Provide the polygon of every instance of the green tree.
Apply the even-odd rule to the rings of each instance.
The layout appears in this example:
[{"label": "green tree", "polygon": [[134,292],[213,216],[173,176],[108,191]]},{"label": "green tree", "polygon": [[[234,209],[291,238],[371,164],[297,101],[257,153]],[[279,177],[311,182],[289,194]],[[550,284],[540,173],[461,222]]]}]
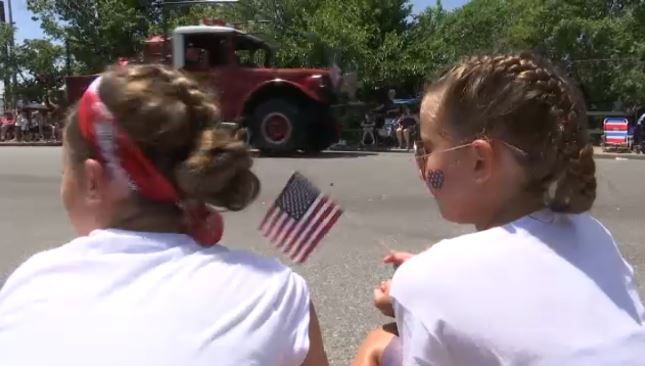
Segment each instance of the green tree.
[{"label": "green tree", "polygon": [[42,101],[48,92],[59,88],[63,85],[64,67],[64,51],[62,46],[53,43],[47,40],[37,39],[33,40],[25,40],[21,45],[17,46],[15,54],[18,74],[20,79],[16,92],[23,98],[30,100],[37,100]]},{"label": "green tree", "polygon": [[78,64],[81,72],[97,72],[102,70],[106,65],[115,61],[120,56],[127,56],[135,54],[140,50],[143,40],[147,36],[150,26],[150,22],[156,18],[154,7],[142,0],[87,0],[83,1],[71,0],[27,0],[28,7],[41,22],[44,32],[49,36],[61,42],[68,41],[71,53]]},{"label": "green tree", "polygon": [[7,23],[0,23],[0,79],[4,85],[4,96],[5,102],[9,102],[12,98],[13,90],[11,82],[11,76],[12,76],[16,66],[15,60],[9,52],[10,41],[14,33],[14,29]]},{"label": "green tree", "polygon": [[[634,13],[641,4],[637,1],[597,0],[564,2],[549,0],[534,1],[533,11],[524,11],[523,16],[510,30],[511,34],[522,34],[523,40],[516,36],[514,44],[516,47],[537,49],[551,59],[561,64],[580,84],[591,107],[595,109],[608,109],[615,100],[632,101],[645,97],[633,81],[644,78],[639,75],[643,70],[636,61],[640,58],[638,45],[642,43],[643,35],[636,30],[640,27],[634,20]],[[517,5],[528,1],[516,0]]]},{"label": "green tree", "polygon": [[437,1],[436,5],[429,7],[417,16],[411,28],[407,33],[408,43],[407,56],[409,60],[410,67],[414,70],[418,78],[424,79],[430,76],[440,68],[454,61],[457,57],[457,51],[454,45],[450,44],[444,32],[448,29],[447,22],[447,18],[455,16],[443,8],[441,1]]},{"label": "green tree", "polygon": [[[290,64],[304,63],[319,66],[326,66],[335,60],[344,70],[358,71],[364,88],[370,90],[380,85],[396,86],[405,84],[410,69],[407,65],[408,58],[406,51],[408,44],[406,34],[410,26],[411,4],[406,0],[356,0],[350,1],[331,0],[321,3],[317,10],[303,17],[305,22],[300,31],[296,30],[290,40],[289,47],[284,48],[282,60],[288,60]],[[301,37],[306,34],[314,37]],[[293,50],[299,50],[294,55]]]},{"label": "green tree", "polygon": [[412,61],[423,65],[425,75],[431,75],[446,64],[452,63],[464,56],[482,52],[533,50],[544,55],[554,61],[579,82],[592,108],[609,108],[614,101],[619,100],[634,104],[645,98],[643,66],[645,59],[645,34],[639,30],[645,21],[645,4],[635,0],[579,0],[569,1],[547,0],[474,0],[454,12],[445,12],[439,4],[420,14],[410,32]]}]

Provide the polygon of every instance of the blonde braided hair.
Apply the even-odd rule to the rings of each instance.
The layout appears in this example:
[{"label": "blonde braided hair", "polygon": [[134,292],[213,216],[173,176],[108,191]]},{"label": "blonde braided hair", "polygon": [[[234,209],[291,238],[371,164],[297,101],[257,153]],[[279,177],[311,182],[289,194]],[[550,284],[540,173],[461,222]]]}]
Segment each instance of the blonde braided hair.
[{"label": "blonde braided hair", "polygon": [[471,57],[445,71],[427,92],[444,91],[445,110],[451,122],[449,127],[464,138],[490,137],[502,139],[528,152],[528,158],[524,160],[529,181],[528,189],[544,194],[546,205],[556,211],[570,213],[579,213],[590,209],[596,196],[595,164],[593,158],[593,148],[589,143],[586,125],[586,110],[579,92],[572,83],[563,76],[549,63],[530,53],[489,55]]},{"label": "blonde braided hair", "polygon": [[[255,199],[260,189],[259,179],[251,172],[252,160],[249,150],[243,142],[236,139],[228,132],[218,128],[220,114],[212,95],[201,89],[197,82],[180,72],[161,65],[141,65],[115,68],[105,73],[99,91],[102,100],[114,115],[117,122],[120,126],[152,162],[178,189],[185,200],[207,203],[232,210],[241,210]],[[79,134],[76,117],[73,112],[69,119],[66,134],[66,142],[79,161],[92,157],[93,153]]]}]

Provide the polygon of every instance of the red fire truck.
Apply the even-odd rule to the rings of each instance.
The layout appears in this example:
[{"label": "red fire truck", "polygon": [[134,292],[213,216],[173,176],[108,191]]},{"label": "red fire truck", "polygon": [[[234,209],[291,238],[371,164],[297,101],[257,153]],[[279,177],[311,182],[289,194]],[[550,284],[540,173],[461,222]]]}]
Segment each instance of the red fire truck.
[{"label": "red fire truck", "polygon": [[[318,152],[337,142],[340,130],[332,112],[341,80],[340,72],[337,68],[325,69],[298,68],[288,69],[272,67],[274,50],[263,40],[224,22],[205,20],[201,25],[177,27],[171,37],[155,36],[147,40],[141,61],[148,63],[171,62],[174,67],[189,72],[206,87],[214,91],[222,114],[223,121],[232,122],[247,129],[250,144],[264,152],[273,153],[288,153],[297,151]],[[69,76],[66,81],[69,102],[74,104],[97,75]]]}]

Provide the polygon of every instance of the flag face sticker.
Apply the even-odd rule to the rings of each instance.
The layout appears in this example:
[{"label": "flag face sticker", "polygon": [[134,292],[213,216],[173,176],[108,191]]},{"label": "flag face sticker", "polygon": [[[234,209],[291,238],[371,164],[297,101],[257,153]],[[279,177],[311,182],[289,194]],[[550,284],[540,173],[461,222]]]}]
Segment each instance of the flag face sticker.
[{"label": "flag face sticker", "polygon": [[441,170],[434,170],[432,171],[431,171],[427,178],[427,183],[432,189],[436,190],[440,190],[443,186],[445,178],[445,173]]},{"label": "flag face sticker", "polygon": [[275,202],[270,208],[264,218],[259,228],[262,234],[293,260],[300,263],[305,261],[337,221],[342,214],[342,210],[335,202],[325,195],[300,173],[296,172],[292,175],[287,184]]}]

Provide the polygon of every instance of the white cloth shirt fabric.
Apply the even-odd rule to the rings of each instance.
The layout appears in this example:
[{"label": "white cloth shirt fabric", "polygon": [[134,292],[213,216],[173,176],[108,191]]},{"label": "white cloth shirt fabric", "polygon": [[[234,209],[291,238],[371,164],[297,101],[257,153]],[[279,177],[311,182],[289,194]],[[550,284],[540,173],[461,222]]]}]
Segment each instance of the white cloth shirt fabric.
[{"label": "white cloth shirt fabric", "polygon": [[644,120],[645,120],[645,113],[641,115],[637,122],[637,125],[642,125]]},{"label": "white cloth shirt fabric", "polygon": [[29,126],[29,120],[25,117],[23,115],[19,114],[16,118],[16,120],[15,125],[18,127],[27,128],[28,130]]},{"label": "white cloth shirt fabric", "polygon": [[543,210],[504,226],[442,241],[402,265],[396,272],[392,282],[391,293],[401,340],[404,365],[461,366],[534,365],[547,366],[626,366],[645,365],[645,310],[638,295],[632,268],[623,258],[611,234],[589,214],[567,215]]},{"label": "white cloth shirt fabric", "polygon": [[190,237],[179,234],[159,234],[109,230],[98,230],[58,248],[35,255],[15,271],[0,292],[0,365],[47,366],[179,366],[302,365],[309,348],[309,292],[302,278],[275,260],[217,246],[207,249],[199,247]]}]

